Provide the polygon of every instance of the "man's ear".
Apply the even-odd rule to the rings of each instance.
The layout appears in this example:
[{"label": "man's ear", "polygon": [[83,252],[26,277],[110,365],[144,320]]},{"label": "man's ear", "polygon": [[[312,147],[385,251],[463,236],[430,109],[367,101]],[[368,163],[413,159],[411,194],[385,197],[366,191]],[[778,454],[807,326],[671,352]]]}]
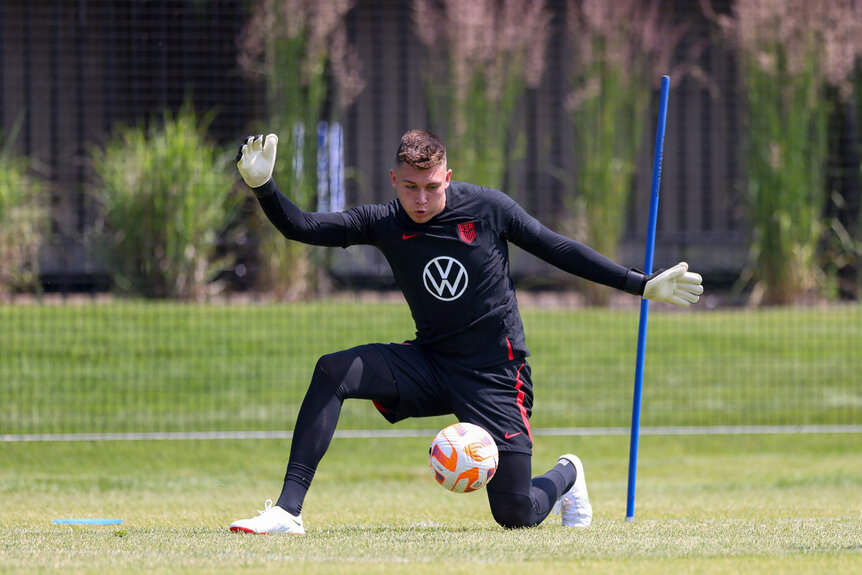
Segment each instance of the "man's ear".
[{"label": "man's ear", "polygon": [[392,169],[390,169],[389,174],[390,174],[391,182],[393,188],[396,188],[397,177],[395,171]]}]

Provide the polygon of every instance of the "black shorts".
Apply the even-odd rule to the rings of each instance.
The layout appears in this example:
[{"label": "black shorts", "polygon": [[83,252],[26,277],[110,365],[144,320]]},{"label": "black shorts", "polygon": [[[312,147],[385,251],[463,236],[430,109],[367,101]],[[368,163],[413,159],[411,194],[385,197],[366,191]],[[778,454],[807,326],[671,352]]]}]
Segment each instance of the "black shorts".
[{"label": "black shorts", "polygon": [[514,359],[492,367],[479,370],[467,367],[447,356],[431,352],[416,344],[400,344],[370,344],[381,352],[392,372],[398,389],[399,397],[397,404],[374,402],[377,408],[389,422],[394,423],[407,418],[454,414],[459,421],[476,424],[488,430],[496,442],[500,451],[532,454],[532,438],[529,420],[532,411],[533,395],[529,364],[523,359]]}]

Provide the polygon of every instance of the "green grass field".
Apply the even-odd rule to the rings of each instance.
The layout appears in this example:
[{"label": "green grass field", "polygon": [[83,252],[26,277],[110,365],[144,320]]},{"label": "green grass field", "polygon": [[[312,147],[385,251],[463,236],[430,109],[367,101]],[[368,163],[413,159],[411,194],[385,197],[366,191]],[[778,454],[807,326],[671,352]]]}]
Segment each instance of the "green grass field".
[{"label": "green grass field", "polygon": [[[373,341],[404,341],[414,334],[407,306],[389,303],[317,302],[288,305],[187,305],[168,302],[116,302],[105,304],[22,306],[0,306],[0,434],[290,429],[315,362],[322,354]],[[650,315],[644,394],[643,425],[781,425],[862,423],[862,306],[819,308],[675,312],[658,307]],[[523,309],[535,389],[535,427],[628,426],[630,419],[638,317],[637,310],[534,308]],[[388,426],[369,405],[348,406],[342,417],[342,428],[378,428]],[[428,422],[407,422],[407,426],[426,429]]]},{"label": "green grass field", "polygon": [[[576,452],[584,459],[596,523],[589,530],[566,530],[555,516],[537,529],[506,532],[492,522],[484,494],[452,495],[435,485],[426,462],[428,438],[336,439],[316,477],[303,512],[308,535],[301,538],[239,536],[227,531],[230,521],[252,515],[279,492],[289,449],[288,440],[0,442],[0,572],[127,572],[473,573],[480,571],[547,573],[862,573],[862,451],[858,433],[742,435],[645,435],[641,436],[636,522],[624,521],[629,438],[624,435],[536,436],[534,468],[544,472],[561,453]],[[310,372],[318,355],[369,341],[400,341],[412,336],[410,318],[403,306],[385,303],[317,302],[289,305],[201,305],[123,301],[108,303],[0,306],[0,435],[106,432],[290,430]],[[788,425],[815,424],[858,425],[862,422],[862,307],[673,312],[657,306],[650,316],[643,426]],[[536,393],[533,427],[626,427],[630,420],[637,310],[523,309]],[[346,404],[341,429],[389,428],[365,401]],[[65,517],[119,517],[126,523],[110,527],[57,526],[50,520]],[[432,430],[449,419],[407,421],[397,427]]]},{"label": "green grass field", "polygon": [[[862,456],[857,435],[682,436],[648,436],[641,439],[636,521],[624,521],[628,443],[624,437],[537,437],[535,469],[549,467],[560,453],[576,450],[584,459],[596,523],[586,531],[561,528],[555,515],[536,529],[504,532],[491,521],[484,492],[454,495],[436,486],[425,461],[429,439],[336,439],[320,469],[303,511],[308,534],[304,537],[236,535],[226,530],[230,521],[251,515],[279,491],[288,447],[286,441],[175,441],[0,443],[0,498],[0,572],[203,572],[226,571],[322,573],[470,573],[491,569],[498,572],[571,573],[581,569],[604,573],[859,573],[862,565]],[[50,520],[65,517],[114,517],[126,520],[120,527],[56,526]]]}]

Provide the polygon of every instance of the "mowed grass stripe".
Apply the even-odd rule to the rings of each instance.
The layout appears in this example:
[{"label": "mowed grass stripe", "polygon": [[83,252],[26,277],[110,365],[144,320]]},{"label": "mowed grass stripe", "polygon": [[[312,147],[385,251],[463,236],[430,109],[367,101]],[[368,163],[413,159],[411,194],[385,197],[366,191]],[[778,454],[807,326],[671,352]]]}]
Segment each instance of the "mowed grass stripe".
[{"label": "mowed grass stripe", "polygon": [[[306,573],[463,572],[490,569],[547,574],[590,568],[603,573],[647,572],[752,573],[853,573],[862,561],[862,499],[862,452],[844,435],[704,436],[653,436],[642,438],[636,520],[625,522],[626,437],[537,437],[534,464],[537,471],[550,466],[560,453],[574,451],[584,459],[597,522],[588,530],[564,530],[553,516],[536,530],[504,531],[491,521],[484,492],[454,495],[436,486],[427,467],[427,441],[423,438],[335,440],[318,472],[303,512],[309,535],[303,538],[238,536],[227,531],[229,521],[252,514],[279,491],[289,444],[281,440],[0,444],[0,493],[5,507],[0,519],[0,571],[148,572],[285,571]],[[52,525],[50,519],[75,516],[108,516],[126,519],[122,526],[90,528]]]},{"label": "mowed grass stripe", "polygon": [[[228,431],[290,430],[316,359],[325,353],[372,341],[402,341],[414,335],[405,305],[387,303],[313,302],[285,305],[231,305],[119,301],[93,304],[0,306],[0,434]],[[644,386],[642,422],[644,426],[858,425],[862,420],[862,392],[857,379],[862,370],[862,306],[757,310],[673,311],[657,306],[650,318]],[[535,397],[533,423],[535,427],[624,427],[629,424],[637,324],[637,310],[524,308],[523,312],[532,359]],[[344,430],[389,427],[366,402],[346,402],[342,420]],[[439,425],[412,421],[403,426],[425,429]]]}]

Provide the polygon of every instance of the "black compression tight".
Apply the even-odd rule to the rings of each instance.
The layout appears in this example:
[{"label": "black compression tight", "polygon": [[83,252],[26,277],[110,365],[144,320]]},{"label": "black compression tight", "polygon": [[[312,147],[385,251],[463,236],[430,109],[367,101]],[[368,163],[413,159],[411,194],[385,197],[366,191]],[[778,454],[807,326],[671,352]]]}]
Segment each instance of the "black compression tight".
[{"label": "black compression tight", "polygon": [[573,465],[557,465],[543,475],[531,479],[531,455],[522,453],[501,452],[497,471],[486,487],[489,502],[493,517],[497,523],[506,528],[517,528],[530,527],[540,524],[551,511],[556,501],[575,484],[576,471]]},{"label": "black compression tight", "polygon": [[[317,466],[330,445],[344,400],[350,398],[368,399],[385,403],[397,403],[398,391],[389,367],[380,352],[374,346],[363,346],[324,356],[318,361],[297,418],[283,489],[276,505],[295,515],[300,514],[305,496],[314,476]],[[501,452],[498,470],[487,486],[488,497],[493,517],[502,527],[513,528],[534,526],[542,522],[560,496],[572,486],[575,480],[575,467],[558,465],[542,476],[531,478],[531,458],[529,454]]]},{"label": "black compression tight", "polygon": [[398,392],[393,377],[385,360],[378,350],[370,345],[322,356],[318,361],[297,418],[283,490],[276,504],[294,515],[300,514],[303,500],[312,480],[318,464],[330,445],[340,414],[343,401],[349,398],[367,399],[384,402],[397,402]]}]

